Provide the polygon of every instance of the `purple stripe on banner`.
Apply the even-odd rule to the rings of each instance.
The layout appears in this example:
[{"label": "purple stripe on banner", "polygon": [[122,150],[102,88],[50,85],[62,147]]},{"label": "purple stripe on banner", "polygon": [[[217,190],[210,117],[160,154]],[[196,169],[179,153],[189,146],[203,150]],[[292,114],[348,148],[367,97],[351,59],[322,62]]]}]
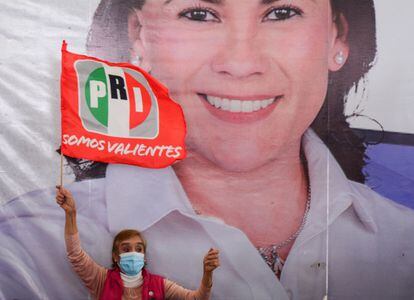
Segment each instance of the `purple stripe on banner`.
[{"label": "purple stripe on banner", "polygon": [[368,146],[366,153],[368,157],[367,164],[364,168],[364,172],[366,175],[366,184],[378,193],[399,203],[414,209],[414,146],[382,144]]}]

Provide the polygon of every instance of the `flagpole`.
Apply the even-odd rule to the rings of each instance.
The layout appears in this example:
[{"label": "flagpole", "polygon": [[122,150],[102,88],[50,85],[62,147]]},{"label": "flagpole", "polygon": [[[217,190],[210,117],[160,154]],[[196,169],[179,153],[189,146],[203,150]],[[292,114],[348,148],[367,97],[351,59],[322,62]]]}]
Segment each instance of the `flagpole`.
[{"label": "flagpole", "polygon": [[61,134],[60,139],[61,143],[60,148],[60,178],[59,183],[60,187],[63,187],[63,141],[62,137],[63,135],[62,116],[62,84],[63,64],[63,52],[67,50],[67,44],[65,40],[62,41],[62,46],[61,51],[62,51],[61,70],[62,74],[61,75],[61,82],[60,80],[61,88],[60,92],[61,94],[60,108],[61,114]]},{"label": "flagpole", "polygon": [[61,187],[63,187],[63,152],[62,147],[61,145],[60,154],[60,182],[59,182]]}]

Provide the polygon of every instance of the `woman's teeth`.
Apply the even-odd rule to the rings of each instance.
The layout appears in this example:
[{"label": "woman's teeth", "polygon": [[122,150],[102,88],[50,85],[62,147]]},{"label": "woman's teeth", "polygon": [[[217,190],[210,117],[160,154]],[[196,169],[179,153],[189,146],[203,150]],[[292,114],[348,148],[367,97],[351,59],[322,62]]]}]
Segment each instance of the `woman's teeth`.
[{"label": "woman's teeth", "polygon": [[274,102],[275,98],[271,98],[262,100],[241,100],[222,98],[211,96],[206,95],[206,98],[209,103],[215,107],[224,111],[248,113],[260,110],[265,108]]}]

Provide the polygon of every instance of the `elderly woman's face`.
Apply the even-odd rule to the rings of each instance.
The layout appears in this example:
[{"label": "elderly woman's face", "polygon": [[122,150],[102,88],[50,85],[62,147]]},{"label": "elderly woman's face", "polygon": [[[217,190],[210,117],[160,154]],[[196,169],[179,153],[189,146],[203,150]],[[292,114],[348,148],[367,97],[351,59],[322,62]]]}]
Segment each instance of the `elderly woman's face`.
[{"label": "elderly woman's face", "polygon": [[139,236],[134,236],[130,238],[125,240],[124,240],[119,243],[118,249],[118,253],[120,254],[129,252],[133,252],[144,253],[145,246],[142,240]]},{"label": "elderly woman's face", "polygon": [[316,116],[324,100],[327,88],[328,70],[335,71],[342,67],[333,59],[340,50],[347,56],[348,48],[345,41],[338,36],[336,26],[332,20],[332,14],[329,0],[152,0],[147,2],[137,14],[142,27],[133,48],[143,57],[143,64],[150,66],[152,74],[167,85],[174,99],[182,105],[188,126],[188,147],[226,170],[244,171],[256,168],[272,160],[282,159],[286,156],[298,155],[301,136]]},{"label": "elderly woman's face", "polygon": [[121,241],[118,246],[117,253],[115,252],[112,253],[112,257],[115,262],[119,262],[120,260],[120,254],[131,252],[136,252],[145,254],[145,248],[144,243],[140,237],[138,236],[134,236],[127,239]]}]

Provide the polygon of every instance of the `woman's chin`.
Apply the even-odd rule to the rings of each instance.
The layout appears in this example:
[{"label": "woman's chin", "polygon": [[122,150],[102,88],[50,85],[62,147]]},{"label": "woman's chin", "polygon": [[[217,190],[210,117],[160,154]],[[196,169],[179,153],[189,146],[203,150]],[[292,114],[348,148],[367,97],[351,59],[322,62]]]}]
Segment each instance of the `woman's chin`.
[{"label": "woman's chin", "polygon": [[186,143],[188,153],[187,158],[187,162],[192,162],[198,165],[211,168],[217,171],[232,172],[251,172],[264,166],[274,159],[279,145],[264,144],[254,140],[254,139],[247,137],[239,141],[231,140],[223,141],[223,139],[217,140],[213,142],[207,138],[203,139],[209,141],[208,143],[202,143],[199,139],[195,140],[187,139]]}]

